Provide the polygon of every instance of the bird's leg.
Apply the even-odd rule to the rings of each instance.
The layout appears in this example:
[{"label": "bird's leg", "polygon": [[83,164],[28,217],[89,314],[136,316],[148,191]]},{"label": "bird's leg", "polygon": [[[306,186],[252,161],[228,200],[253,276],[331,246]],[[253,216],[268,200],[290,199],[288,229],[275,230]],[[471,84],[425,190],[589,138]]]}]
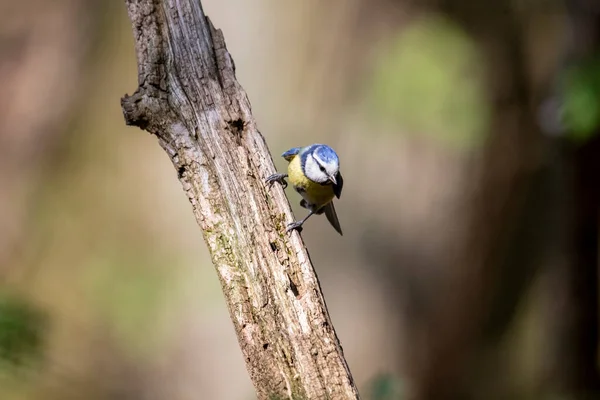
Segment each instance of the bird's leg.
[{"label": "bird's leg", "polygon": [[277,173],[268,177],[268,178],[264,181],[270,185],[271,185],[275,182],[277,182],[281,184],[284,190],[288,186],[287,181],[284,179],[288,177],[288,174],[281,173]]},{"label": "bird's leg", "polygon": [[310,216],[311,216],[316,213],[315,212],[314,210],[311,210],[309,214],[303,219],[299,221],[293,222],[287,225],[286,232],[289,232],[293,230],[297,230],[299,233],[303,230],[302,226]]}]

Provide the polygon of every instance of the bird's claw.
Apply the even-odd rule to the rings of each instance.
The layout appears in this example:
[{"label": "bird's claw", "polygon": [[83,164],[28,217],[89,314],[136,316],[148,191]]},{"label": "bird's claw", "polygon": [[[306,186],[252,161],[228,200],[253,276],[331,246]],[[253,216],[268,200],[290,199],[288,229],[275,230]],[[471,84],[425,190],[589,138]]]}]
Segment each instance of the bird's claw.
[{"label": "bird's claw", "polygon": [[302,222],[293,222],[289,224],[288,223],[286,230],[286,232],[291,232],[294,230],[295,230],[299,233],[301,233],[303,229],[302,224]]},{"label": "bird's claw", "polygon": [[265,182],[271,186],[275,182],[277,182],[282,185],[282,188],[285,189],[288,185],[287,181],[285,179],[287,176],[287,174],[274,174],[266,178]]}]

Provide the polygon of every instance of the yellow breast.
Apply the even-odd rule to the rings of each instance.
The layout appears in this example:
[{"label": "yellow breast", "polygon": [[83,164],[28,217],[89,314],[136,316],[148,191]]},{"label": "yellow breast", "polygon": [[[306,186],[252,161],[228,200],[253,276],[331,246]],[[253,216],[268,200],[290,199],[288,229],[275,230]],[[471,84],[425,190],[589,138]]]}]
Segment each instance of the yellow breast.
[{"label": "yellow breast", "polygon": [[333,200],[334,194],[332,185],[322,185],[309,180],[304,174],[301,167],[300,157],[296,156],[289,163],[288,168],[289,182],[296,188],[301,189],[300,193],[305,200],[311,204],[319,206],[323,206]]}]

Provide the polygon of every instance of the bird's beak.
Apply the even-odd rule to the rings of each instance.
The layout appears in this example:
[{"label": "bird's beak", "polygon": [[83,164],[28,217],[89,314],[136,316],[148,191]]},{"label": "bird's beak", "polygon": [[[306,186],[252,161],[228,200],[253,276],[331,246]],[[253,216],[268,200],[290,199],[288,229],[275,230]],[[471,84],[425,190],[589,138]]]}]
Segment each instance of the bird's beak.
[{"label": "bird's beak", "polygon": [[337,182],[334,176],[329,176],[330,181],[335,185],[337,185]]}]

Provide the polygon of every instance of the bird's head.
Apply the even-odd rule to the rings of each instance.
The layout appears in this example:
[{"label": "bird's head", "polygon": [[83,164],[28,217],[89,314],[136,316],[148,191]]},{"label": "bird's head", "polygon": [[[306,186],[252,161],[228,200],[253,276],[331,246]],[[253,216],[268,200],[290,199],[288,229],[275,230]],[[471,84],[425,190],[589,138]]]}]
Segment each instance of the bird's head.
[{"label": "bird's head", "polygon": [[307,154],[304,166],[304,172],[309,179],[315,182],[324,184],[330,182],[337,186],[339,169],[340,165],[338,156],[332,148],[326,145],[319,144],[314,146],[311,151]]}]

